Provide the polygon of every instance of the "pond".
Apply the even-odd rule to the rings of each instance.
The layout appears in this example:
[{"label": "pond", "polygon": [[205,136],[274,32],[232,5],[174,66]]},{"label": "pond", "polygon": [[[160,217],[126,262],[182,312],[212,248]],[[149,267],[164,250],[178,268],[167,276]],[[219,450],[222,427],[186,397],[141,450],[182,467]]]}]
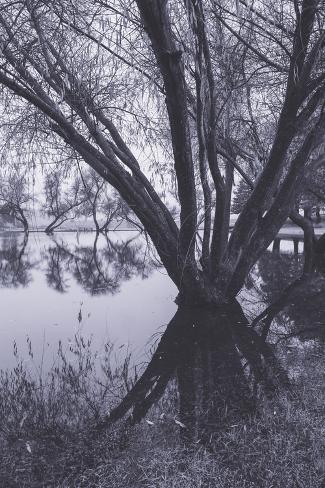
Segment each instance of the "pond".
[{"label": "pond", "polygon": [[85,337],[93,336],[93,346],[99,351],[106,341],[113,342],[121,353],[128,348],[138,359],[148,347],[154,334],[167,324],[176,309],[174,301],[177,290],[163,269],[149,258],[146,242],[137,232],[127,231],[123,232],[111,232],[108,239],[101,235],[96,242],[94,233],[56,233],[52,238],[43,233],[30,233],[27,240],[22,233],[0,233],[0,301],[1,311],[0,334],[0,370],[16,364],[13,355],[13,344],[16,340],[20,355],[28,359],[26,337],[30,338],[35,356],[40,358],[44,347],[48,363],[55,356],[59,340],[66,345],[78,331]]},{"label": "pond", "polygon": [[[97,238],[94,233],[56,232],[52,238],[43,233],[31,232],[27,238],[21,233],[0,233],[0,301],[1,311],[0,334],[0,369],[11,368],[17,363],[13,355],[13,346],[16,341],[20,356],[29,361],[27,339],[31,341],[35,357],[40,358],[43,354],[48,365],[55,359],[59,340],[66,348],[77,332],[88,338],[93,336],[93,347],[99,352],[109,340],[122,355],[129,349],[136,361],[141,361],[176,311],[175,299],[177,290],[162,267],[155,261],[144,237],[133,231],[116,231]],[[251,272],[240,298],[247,316],[252,319],[266,304],[275,301],[286,286],[298,276],[302,266],[302,243],[295,245],[291,239],[283,239],[280,246],[271,246]],[[324,323],[323,295],[319,294],[311,300],[309,294],[305,295],[278,317],[278,323],[289,332],[294,321],[302,329],[307,325],[317,326]]]}]

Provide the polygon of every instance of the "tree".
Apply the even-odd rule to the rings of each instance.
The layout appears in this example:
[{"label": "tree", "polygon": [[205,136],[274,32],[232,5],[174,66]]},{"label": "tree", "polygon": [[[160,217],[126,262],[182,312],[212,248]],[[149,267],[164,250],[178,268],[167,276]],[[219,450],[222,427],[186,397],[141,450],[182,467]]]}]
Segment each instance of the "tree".
[{"label": "tree", "polygon": [[25,233],[28,233],[29,227],[27,216],[29,210],[28,206],[32,199],[32,195],[30,192],[26,175],[21,172],[16,168],[12,168],[7,175],[1,175],[0,180],[0,204],[2,205],[1,212],[2,215],[6,215],[12,217],[22,225]]},{"label": "tree", "polygon": [[241,212],[251,194],[252,190],[252,189],[247,183],[245,180],[240,180],[239,184],[237,185],[234,193],[234,197],[232,203],[232,209],[231,209],[233,213],[238,214]]},{"label": "tree", "polygon": [[124,212],[125,205],[122,205],[121,198],[117,195],[113,196],[111,195],[107,184],[100,175],[90,168],[87,172],[81,172],[82,187],[80,192],[83,202],[79,210],[79,214],[92,217],[95,227],[97,233],[102,232],[107,232],[109,226],[114,220],[118,220]]},{"label": "tree", "polygon": [[306,216],[310,218],[313,211],[315,211],[317,219],[320,220],[320,210],[325,208],[325,200],[324,175],[325,177],[324,155],[322,154],[318,159],[317,164],[315,164],[311,171],[307,171],[304,177],[300,194],[298,196],[298,200],[297,204],[303,209]]},{"label": "tree", "polygon": [[77,214],[77,209],[85,202],[80,193],[80,182],[78,178],[76,178],[70,183],[68,187],[64,188],[64,184],[66,180],[66,175],[62,169],[58,169],[47,173],[45,177],[44,188],[44,192],[46,201],[43,205],[43,213],[52,218],[52,219],[45,229],[46,234],[50,234],[65,222],[72,219],[76,218]]},{"label": "tree", "polygon": [[[119,193],[147,231],[168,274],[179,290],[178,301],[180,308],[169,325],[147,370],[109,418],[117,419],[133,408],[133,419],[140,419],[161,394],[176,369],[178,373],[182,419],[188,425],[200,425],[194,419],[196,411],[209,411],[207,430],[227,414],[251,410],[252,392],[240,358],[245,357],[255,377],[270,394],[284,373],[277,367],[271,350],[251,328],[236,299],[250,270],[272,241],[289,215],[302,225],[311,248],[310,227],[294,213],[295,200],[304,172],[315,164],[323,140],[325,116],[324,107],[324,6],[317,0],[308,0],[252,5],[243,0],[227,3],[222,0],[171,2],[164,0],[136,0],[137,11],[125,0],[110,3],[90,0],[79,5],[70,2],[27,2],[4,5],[0,15],[2,42],[0,80],[7,103],[14,104],[15,110],[33,107],[42,123],[38,137],[45,133],[48,143],[60,140],[76,159],[82,159]],[[176,223],[150,177],[145,151],[150,144],[165,155],[172,159],[172,164],[161,164],[154,159],[152,174],[164,185],[164,176],[171,172],[176,183],[181,225]],[[234,169],[253,189],[240,214],[229,239],[229,219]],[[248,176],[247,168],[253,167],[256,159],[262,162],[262,170],[255,180]],[[305,271],[311,271],[310,253],[306,253]],[[198,221],[204,225],[202,243],[198,236]],[[196,200],[202,194],[203,206]],[[198,208],[205,209],[199,217]]]}]

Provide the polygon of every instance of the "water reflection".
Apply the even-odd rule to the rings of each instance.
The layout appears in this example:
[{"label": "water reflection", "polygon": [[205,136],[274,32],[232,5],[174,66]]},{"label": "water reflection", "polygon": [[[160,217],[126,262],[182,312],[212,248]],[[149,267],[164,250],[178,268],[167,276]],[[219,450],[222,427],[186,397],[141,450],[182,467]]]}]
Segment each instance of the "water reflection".
[{"label": "water reflection", "polygon": [[267,303],[271,303],[278,299],[286,287],[291,283],[298,279],[302,272],[303,268],[304,258],[302,254],[283,253],[266,251],[259,261],[258,266],[258,272],[261,279],[262,277],[261,290],[264,294],[264,298]]},{"label": "water reflection", "polygon": [[[58,232],[52,238],[42,233],[31,232],[25,242],[21,233],[0,233],[0,300],[1,308],[0,331],[0,369],[16,367],[13,355],[13,340],[17,343],[22,356],[28,358],[26,347],[26,335],[32,340],[36,363],[43,354],[44,345],[46,365],[50,366],[55,357],[59,339],[65,345],[79,332],[85,337],[93,336],[93,349],[99,351],[108,340],[119,346],[130,347],[135,361],[142,361],[146,354],[148,339],[169,321],[176,307],[174,300],[177,290],[163,269],[151,259],[146,240],[137,231],[109,232],[109,241],[102,235],[95,241],[95,234],[87,232],[74,233]],[[79,314],[81,309],[82,321]]]},{"label": "water reflection", "polygon": [[[137,422],[143,418],[152,406],[162,395],[170,379],[176,374],[178,382],[180,426],[184,437],[200,441],[211,438],[211,434],[246,413],[253,411],[257,392],[262,389],[270,399],[279,388],[290,388],[289,377],[271,345],[250,322],[239,302],[233,298],[227,304],[213,308],[187,308],[181,305],[165,330],[151,360],[141,376],[118,405],[109,414],[98,427],[103,428],[130,413],[129,422]],[[303,276],[303,256],[299,255],[296,248],[294,254],[280,254],[277,244],[272,252],[266,252],[254,270],[254,279],[249,284],[256,298],[262,295],[265,306],[271,303],[267,309],[272,317],[281,313],[285,319],[289,332],[307,339],[324,336],[325,310],[324,296],[325,288],[325,276],[318,270]]]},{"label": "water reflection", "polygon": [[100,242],[99,235],[95,236],[92,245],[79,244],[74,245],[64,240],[53,237],[41,250],[39,258],[32,261],[31,256],[32,252],[28,244],[28,234],[8,234],[0,236],[0,287],[5,288],[13,288],[21,286],[25,287],[31,284],[33,279],[32,270],[37,269],[44,272],[48,286],[60,293],[68,293],[72,279],[91,295],[112,294],[119,292],[121,283],[129,280],[136,276],[146,279],[157,265],[146,253],[144,242],[139,240],[137,232],[133,237],[123,240],[112,239],[107,236],[100,236],[104,239]]},{"label": "water reflection", "polygon": [[[276,389],[278,380],[286,381],[286,375],[277,361],[271,347],[263,342],[249,322],[237,301],[221,310],[178,309],[173,319],[169,322],[173,309],[169,308],[176,291],[170,288],[170,280],[163,281],[158,273],[145,289],[140,279],[154,276],[154,263],[147,257],[145,242],[132,235],[101,237],[88,236],[88,242],[74,235],[64,237],[57,234],[53,239],[45,238],[38,242],[39,255],[35,256],[26,240],[13,236],[1,239],[1,266],[0,271],[2,287],[14,288],[16,283],[33,286],[40,283],[33,293],[36,299],[31,307],[30,296],[26,297],[26,309],[22,307],[23,299],[18,290],[6,297],[7,323],[17,311],[17,331],[9,330],[15,339],[20,331],[26,332],[26,310],[35,312],[31,320],[34,326],[48,327],[47,334],[59,332],[55,339],[61,338],[64,332],[71,334],[73,315],[80,310],[80,289],[90,297],[94,307],[81,315],[90,321],[92,333],[104,322],[108,302],[110,324],[116,324],[116,329],[121,336],[130,325],[136,335],[144,335],[141,347],[156,328],[163,323],[169,323],[153,357],[140,379],[107,421],[121,417],[132,408],[134,420],[141,418],[163,392],[170,379],[176,372],[179,382],[181,423],[194,426],[191,435],[203,429],[210,431],[217,419],[224,419],[225,415],[236,416],[236,409],[249,412],[253,407],[254,388],[257,382],[267,391]],[[299,282],[293,293],[286,296],[278,311],[288,326],[287,332],[302,332],[301,336],[308,339],[318,327],[318,336],[325,321],[324,290],[324,278],[318,273],[307,280]],[[304,260],[301,255],[280,254],[276,248],[274,253],[266,252],[254,270],[255,275],[250,284],[255,298],[262,296],[265,303],[273,303],[283,298],[283,291],[300,276]],[[160,310],[154,297],[160,288],[163,299]],[[125,283],[131,285],[122,297],[117,293]],[[54,295],[60,304],[57,310],[51,309]],[[151,313],[158,313],[155,322]],[[149,324],[147,328],[141,331],[145,322]],[[42,329],[34,331],[40,335]]]},{"label": "water reflection", "polygon": [[288,335],[296,335],[301,339],[317,338],[325,341],[325,277],[322,268],[318,268],[315,272],[307,276],[302,277],[303,263],[303,255],[281,254],[277,252],[271,252],[267,251],[261,258],[258,265],[258,274],[262,280],[260,288],[264,301],[269,304],[274,304],[273,316],[277,315],[277,321],[280,325],[285,326]]},{"label": "water reflection", "polygon": [[31,283],[32,279],[31,271],[36,263],[31,261],[31,257],[29,252],[27,252],[28,236],[26,232],[23,236],[11,234],[5,235],[3,239],[0,240],[0,287],[5,288],[16,288],[20,286],[25,287]]},{"label": "water reflection", "polygon": [[104,244],[99,242],[99,236],[95,235],[93,245],[81,245],[69,246],[64,240],[59,241],[54,238],[48,248],[44,250],[43,257],[46,263],[45,273],[48,286],[61,293],[67,292],[69,288],[69,283],[71,276],[89,295],[112,294],[119,292],[121,283],[127,281],[136,276],[141,276],[142,280],[148,277],[154,266],[153,262],[149,259],[144,259],[143,243],[138,241],[138,234],[124,241],[115,241],[107,236],[101,236],[105,240]]},{"label": "water reflection", "polygon": [[162,396],[169,381],[176,374],[178,382],[180,423],[184,437],[192,440],[196,438],[201,442],[210,439],[211,433],[255,410],[256,385],[263,389],[270,398],[279,387],[288,387],[288,378],[270,346],[262,341],[256,331],[252,329],[242,308],[236,299],[226,305],[214,308],[180,306],[166,329],[151,360],[140,377],[122,400],[97,427],[101,429],[121,418],[131,411],[130,422],[138,422],[143,418],[154,403]]},{"label": "water reflection", "polygon": [[121,282],[130,280],[133,276],[139,276],[143,279],[147,278],[151,271],[153,265],[151,261],[143,260],[142,248],[142,244],[134,237],[124,242],[114,242],[106,236],[106,245],[100,249],[98,247],[98,237],[96,237],[93,247],[79,247],[75,249],[75,257],[72,268],[72,272],[77,282],[92,295],[107,293],[113,294],[119,291]]},{"label": "water reflection", "polygon": [[69,267],[70,262],[73,257],[65,248],[64,245],[50,245],[47,249],[46,253],[43,253],[43,257],[45,258],[46,266],[45,274],[47,283],[49,287],[61,293],[67,292],[69,288],[69,284],[68,279],[66,275],[66,271]]}]

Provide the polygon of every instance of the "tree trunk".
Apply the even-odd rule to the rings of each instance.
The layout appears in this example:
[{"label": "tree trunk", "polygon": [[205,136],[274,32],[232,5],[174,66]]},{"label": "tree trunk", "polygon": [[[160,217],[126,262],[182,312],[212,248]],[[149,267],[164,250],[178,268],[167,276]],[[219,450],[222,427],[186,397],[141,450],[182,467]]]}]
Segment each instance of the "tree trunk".
[{"label": "tree trunk", "polygon": [[49,235],[53,233],[53,228],[51,224],[50,224],[45,228],[44,232]]},{"label": "tree trunk", "polygon": [[307,206],[303,208],[304,212],[304,218],[309,219],[307,220],[312,220],[312,207],[308,206]]},{"label": "tree trunk", "polygon": [[29,226],[28,221],[26,217],[23,209],[18,205],[16,207],[15,205],[15,210],[17,221],[18,219],[23,226],[24,232],[26,234],[28,234],[29,230]]},{"label": "tree trunk", "polygon": [[294,254],[297,255],[299,254],[299,240],[294,238],[293,240],[294,248]]},{"label": "tree trunk", "polygon": [[24,220],[23,225],[24,229],[24,233],[27,234],[29,233],[29,228],[28,221],[26,220]]},{"label": "tree trunk", "polygon": [[279,254],[280,250],[280,245],[281,239],[277,237],[277,238],[274,239],[272,250],[274,252],[278,252]]},{"label": "tree trunk", "polygon": [[49,235],[53,234],[54,230],[61,226],[62,224],[68,220],[68,218],[62,218],[62,215],[58,215],[45,229],[44,232]]},{"label": "tree trunk", "polygon": [[56,225],[53,222],[47,226],[44,231],[47,235],[49,235],[53,234],[54,230],[61,225],[61,222]]}]

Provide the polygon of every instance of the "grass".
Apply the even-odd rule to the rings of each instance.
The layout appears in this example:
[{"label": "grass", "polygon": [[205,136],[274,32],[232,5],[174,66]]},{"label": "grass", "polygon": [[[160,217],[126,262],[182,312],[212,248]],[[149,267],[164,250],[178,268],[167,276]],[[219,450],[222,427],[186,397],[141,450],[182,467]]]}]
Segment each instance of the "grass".
[{"label": "grass", "polygon": [[[16,348],[17,366],[12,372],[2,372],[0,378],[0,486],[4,488],[32,488],[37,487],[78,488],[200,488],[325,488],[325,386],[322,363],[323,355],[320,351],[309,349],[292,354],[291,367],[301,371],[296,377],[293,398],[279,397],[275,403],[264,403],[256,416],[231,426],[214,437],[208,448],[198,443],[189,447],[182,444],[177,421],[177,387],[172,383],[159,404],[150,411],[146,419],[131,430],[122,421],[101,435],[95,434],[91,428],[106,409],[110,409],[130,386],[130,360],[129,355],[119,368],[114,366],[113,348],[107,343],[104,358],[92,352],[91,344],[76,335],[75,342],[68,352],[75,360],[70,360],[60,344],[57,363],[49,372],[29,372],[19,358]],[[29,342],[29,353],[33,359],[32,349]]]},{"label": "grass", "polygon": [[74,486],[87,486],[123,488],[130,486],[136,488],[144,487],[151,488],[209,488],[266,488],[285,487],[318,488],[325,486],[324,391],[324,384],[318,385],[319,378],[315,378],[315,363],[309,365],[311,377],[307,376],[299,383],[296,397],[289,402],[286,398],[279,399],[278,408],[265,405],[259,415],[248,422],[235,425],[215,438],[209,449],[199,445],[193,446],[190,450],[181,445],[171,418],[165,423],[154,419],[154,425],[149,425],[144,422],[133,433],[127,448],[114,458],[107,460],[85,474],[85,485],[78,481]]}]

